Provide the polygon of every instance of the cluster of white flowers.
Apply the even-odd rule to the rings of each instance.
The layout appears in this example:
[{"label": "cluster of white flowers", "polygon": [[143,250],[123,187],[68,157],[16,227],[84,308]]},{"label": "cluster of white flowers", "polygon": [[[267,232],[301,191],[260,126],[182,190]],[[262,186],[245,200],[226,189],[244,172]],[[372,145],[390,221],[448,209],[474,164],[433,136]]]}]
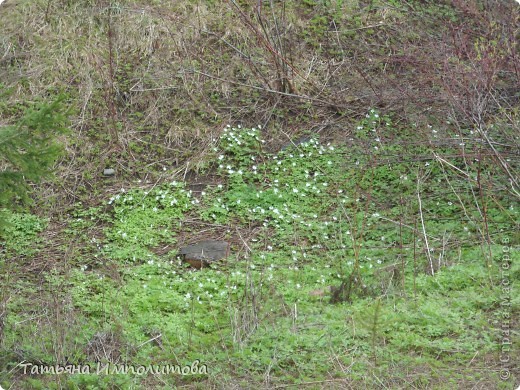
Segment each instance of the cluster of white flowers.
[{"label": "cluster of white flowers", "polygon": [[261,130],[261,126],[254,128],[248,129],[246,132],[242,131],[242,126],[238,125],[236,128],[229,125],[227,125],[224,130],[221,139],[227,141],[231,145],[235,145],[239,146],[246,141],[245,136],[251,137],[257,141],[264,143],[266,141],[259,139],[259,131]]}]

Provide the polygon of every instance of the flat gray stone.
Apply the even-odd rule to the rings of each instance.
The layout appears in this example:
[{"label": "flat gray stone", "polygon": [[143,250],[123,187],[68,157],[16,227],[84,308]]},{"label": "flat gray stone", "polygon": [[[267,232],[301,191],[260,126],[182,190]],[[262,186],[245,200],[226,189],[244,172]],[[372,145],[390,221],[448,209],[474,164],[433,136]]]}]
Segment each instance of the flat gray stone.
[{"label": "flat gray stone", "polygon": [[220,260],[228,256],[229,250],[229,243],[225,241],[213,240],[205,240],[180,248],[179,251],[179,255],[181,255],[185,261],[189,263],[196,268],[200,268],[212,262]]}]

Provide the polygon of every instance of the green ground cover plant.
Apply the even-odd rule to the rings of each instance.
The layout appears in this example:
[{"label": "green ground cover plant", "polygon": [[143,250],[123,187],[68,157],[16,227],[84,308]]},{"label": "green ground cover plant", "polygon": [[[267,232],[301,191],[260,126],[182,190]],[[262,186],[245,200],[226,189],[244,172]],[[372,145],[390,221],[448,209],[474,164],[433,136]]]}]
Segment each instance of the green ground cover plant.
[{"label": "green ground cover plant", "polygon": [[[452,223],[452,217],[460,214],[460,206],[452,206],[442,187],[427,185],[446,178],[436,163],[395,166],[382,165],[362,172],[356,163],[366,157],[342,146],[322,145],[316,137],[276,153],[264,152],[260,129],[226,128],[214,152],[220,181],[196,196],[182,182],[173,182],[147,189],[122,190],[106,201],[105,215],[99,208],[76,211],[76,215],[108,222],[94,256],[117,269],[115,276],[95,265],[92,269],[78,263],[65,275],[47,273],[48,285],[67,287],[70,308],[82,319],[76,324],[71,364],[91,364],[94,368],[96,361],[146,365],[189,362],[198,359],[211,367],[210,377],[231,379],[232,374],[223,367],[231,363],[254,381],[262,381],[267,373],[283,383],[326,379],[334,369],[336,378],[364,379],[366,371],[380,372],[419,356],[425,366],[449,369],[453,361],[471,359],[476,353],[489,354],[496,352],[499,332],[490,322],[500,305],[499,264],[493,260],[489,266],[473,241],[479,227],[471,223]],[[176,257],[175,249],[159,256],[152,250],[159,245],[173,244],[188,220],[195,218],[213,224],[254,231],[245,249],[239,250],[241,241],[233,241],[234,254],[224,262],[196,272]],[[424,236],[392,219],[417,217],[416,186],[407,183],[416,179],[419,167],[429,170],[424,182],[433,194],[423,201],[422,208],[437,216],[425,224],[433,260],[428,260]],[[22,350],[27,361],[48,362],[53,358],[22,336],[36,330],[16,324],[22,319],[9,317],[6,345]],[[112,378],[93,375],[69,376],[67,386],[137,386],[134,376],[121,374]],[[496,224],[490,207],[489,235],[505,231],[517,217],[518,209],[512,206],[497,213]],[[35,221],[17,225],[7,247],[24,254],[18,237],[33,234]],[[91,225],[77,218],[70,235],[76,235]],[[159,379],[166,387],[179,381],[166,376]],[[391,197],[407,198],[406,209]],[[500,246],[491,245],[493,257],[499,256]],[[391,131],[391,119],[385,118],[385,128]],[[385,145],[374,139],[374,143],[385,153]],[[366,119],[380,116],[372,109]],[[383,190],[387,186],[400,188],[397,192]],[[512,300],[512,310],[518,310],[517,298]],[[459,202],[470,201],[459,191]],[[374,137],[371,130],[361,137]],[[457,243],[457,248],[449,248],[449,242]],[[363,119],[357,129],[368,125]],[[185,380],[197,382],[197,375]],[[50,334],[41,335],[50,342]]]}]

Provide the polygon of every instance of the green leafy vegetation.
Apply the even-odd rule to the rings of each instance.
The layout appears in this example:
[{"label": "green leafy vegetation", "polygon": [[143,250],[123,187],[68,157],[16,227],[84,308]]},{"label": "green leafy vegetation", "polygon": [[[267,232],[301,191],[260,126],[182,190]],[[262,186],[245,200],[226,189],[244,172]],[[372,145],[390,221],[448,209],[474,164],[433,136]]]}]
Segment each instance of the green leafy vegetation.
[{"label": "green leafy vegetation", "polygon": [[109,200],[108,204],[113,204],[115,225],[106,231],[106,236],[110,242],[104,252],[112,258],[120,260],[134,260],[150,255],[146,248],[154,247],[161,243],[172,243],[172,228],[177,226],[179,221],[194,203],[198,203],[197,199],[191,199],[191,193],[185,190],[182,183],[173,182],[168,186],[162,186],[148,191],[132,190],[127,192],[123,189],[116,195]]},{"label": "green leafy vegetation", "polygon": [[[378,191],[378,184],[400,182],[393,169],[402,175],[401,166],[377,168],[371,173],[349,168],[345,148],[322,145],[316,138],[274,154],[264,153],[258,129],[226,128],[215,153],[222,182],[200,195],[200,201],[178,182],[152,188],[121,191],[106,202],[112,208],[104,218],[109,224],[96,254],[107,262],[124,265],[115,276],[79,265],[65,276],[47,274],[48,283],[68,286],[73,311],[83,319],[77,326],[72,364],[112,361],[105,351],[109,346],[125,364],[152,364],[183,363],[204,357],[204,363],[213,367],[211,375],[230,375],[220,371],[227,363],[246,371],[253,381],[261,381],[266,369],[281,382],[326,378],[331,369],[329,356],[338,356],[340,364],[352,367],[348,371],[338,370],[338,378],[362,378],[367,368],[378,371],[395,364],[396,359],[405,364],[412,353],[420,355],[423,365],[437,366],[441,355],[448,365],[455,359],[470,360],[476,353],[493,354],[497,349],[498,330],[489,325],[487,313],[496,312],[501,300],[500,289],[493,287],[500,283],[499,264],[496,260],[488,268],[485,261],[469,254],[457,257],[450,248],[433,248],[437,232],[457,242],[470,240],[477,233],[451,221],[428,221],[426,228],[432,238],[429,249],[435,254],[434,276],[425,275],[421,268],[429,269],[424,238],[414,232],[402,232],[387,220],[398,215],[408,218],[400,203],[392,202],[392,193]],[[194,271],[175,257],[174,251],[158,256],[151,249],[160,245],[172,244],[187,222],[197,215],[209,223],[254,227],[255,238],[250,240],[247,251],[209,269]],[[350,303],[330,304],[331,294],[353,275],[358,279],[345,299]],[[358,193],[365,176],[370,176],[373,192],[372,205],[367,206]],[[87,382],[106,387],[106,377],[69,376],[70,383],[79,386]],[[8,322],[8,334],[21,341],[22,332],[31,331]],[[26,342],[18,346],[44,361],[50,359]],[[400,190],[401,197],[415,198],[415,187],[403,185]],[[500,213],[508,222],[516,219],[518,210],[513,207]],[[436,215],[458,215],[458,208],[441,206]],[[435,196],[423,202],[423,209],[438,208]],[[132,380],[124,375],[112,378],[108,384]],[[96,219],[100,209],[78,213]],[[442,172],[431,172],[428,180],[435,182]],[[103,346],[91,347],[100,336],[105,337]],[[89,227],[75,220],[75,231]],[[502,229],[512,222],[497,223]],[[416,204],[407,212],[416,213]],[[349,158],[362,158],[349,152]],[[519,310],[515,302],[511,310]]]},{"label": "green leafy vegetation", "polygon": [[34,215],[29,214],[15,213],[4,209],[3,212],[6,217],[5,238],[1,244],[5,253],[27,256],[35,255],[42,243],[42,239],[38,235],[47,227],[47,221],[41,219]]}]

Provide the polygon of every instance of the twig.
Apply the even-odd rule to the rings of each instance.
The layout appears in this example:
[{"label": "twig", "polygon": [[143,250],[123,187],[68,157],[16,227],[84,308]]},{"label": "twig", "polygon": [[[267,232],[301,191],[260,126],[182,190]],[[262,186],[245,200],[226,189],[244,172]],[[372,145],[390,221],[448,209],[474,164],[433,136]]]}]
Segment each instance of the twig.
[{"label": "twig", "polygon": [[425,226],[422,208],[422,203],[420,193],[420,176],[418,173],[417,180],[417,194],[419,207],[419,211],[421,220],[423,235],[425,241],[427,256],[430,265],[431,273],[432,277],[434,274],[433,261],[430,252],[429,244]]},{"label": "twig", "polygon": [[[352,32],[367,29],[379,27],[384,26],[387,24],[385,23],[377,23],[379,24],[375,24],[361,27],[353,29],[340,30],[338,31],[342,33],[347,32]],[[335,30],[332,32],[336,32],[339,30]]]},{"label": "twig", "polygon": [[303,382],[296,384],[289,384],[276,386],[275,389],[278,389],[292,387],[296,387],[300,388],[301,386],[308,385],[325,383],[338,382],[343,382],[346,380],[342,378],[338,378],[338,379],[325,380],[319,381],[315,381]]},{"label": "twig", "polygon": [[518,194],[517,189],[516,191],[514,187],[519,188],[519,186],[516,180],[516,179],[510,171],[507,164],[502,157],[502,156],[496,149],[491,141],[483,130],[479,128],[479,131],[481,135],[489,146],[500,163],[503,169],[509,177],[512,188],[515,194]]},{"label": "twig", "polygon": [[144,345],[153,341],[163,336],[161,335],[163,334],[158,334],[158,335],[144,342],[137,347],[137,349],[138,349]]},{"label": "twig", "polygon": [[[226,79],[193,69],[192,68],[191,72],[203,75],[210,78],[225,82],[236,85],[238,85],[266,92],[289,97],[311,101],[320,103],[325,104],[329,106],[333,106],[344,109],[348,109],[349,107],[341,105],[341,106],[324,100],[303,95],[294,94],[292,93],[282,92],[268,88],[256,86]],[[360,98],[356,98],[349,101],[349,103],[360,100]]]}]

